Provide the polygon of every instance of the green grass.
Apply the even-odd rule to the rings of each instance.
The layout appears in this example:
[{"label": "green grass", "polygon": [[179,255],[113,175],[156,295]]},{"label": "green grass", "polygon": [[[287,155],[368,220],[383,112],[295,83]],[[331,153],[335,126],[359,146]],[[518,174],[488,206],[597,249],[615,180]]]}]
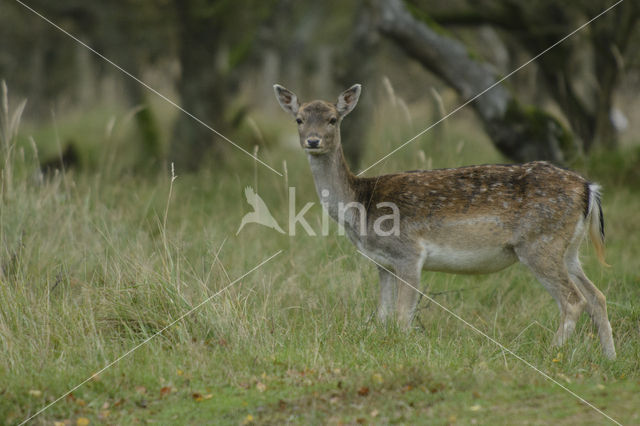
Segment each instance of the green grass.
[{"label": "green grass", "polygon": [[[3,188],[0,227],[2,273],[0,282],[0,417],[7,424],[19,423],[176,319],[279,250],[281,254],[40,414],[31,422],[42,425],[87,418],[94,424],[127,424],[153,421],[162,424],[405,423],[424,424],[603,424],[607,419],[423,298],[414,330],[407,332],[368,321],[377,304],[377,272],[332,225],[330,237],[309,237],[299,228],[296,238],[251,224],[235,236],[242,215],[249,210],[241,191],[254,183],[282,226],[287,222],[286,188],[282,179],[231,151],[224,166],[191,175],[179,174],[172,187],[169,174],[141,177],[118,171],[117,161],[107,166],[116,169],[58,175],[41,184],[28,172],[32,159],[15,156],[12,188]],[[636,190],[608,183],[606,168],[601,164],[595,177],[605,184],[604,207],[608,238],[608,270],[598,266],[593,251],[585,243],[583,256],[586,272],[606,295],[619,360],[608,361],[602,357],[594,327],[584,314],[571,341],[558,351],[549,348],[559,318],[556,304],[529,272],[519,266],[486,277],[423,273],[423,286],[441,303],[622,423],[640,423],[640,273],[637,267],[640,249],[637,215],[640,203]],[[476,162],[502,161],[486,143],[464,128],[448,130],[448,141],[431,161],[434,166],[454,166]],[[297,186],[298,205],[317,201],[304,155],[283,147],[260,152],[271,165],[287,161],[289,182]],[[415,130],[398,126],[378,136],[376,148],[365,155],[368,164]],[[409,148],[380,168],[385,170],[417,168],[422,160]],[[317,232],[321,229],[318,203],[306,217]],[[74,125],[64,122],[59,132],[74,134]],[[422,140],[424,150],[435,141]],[[44,130],[40,138],[52,137]]]}]

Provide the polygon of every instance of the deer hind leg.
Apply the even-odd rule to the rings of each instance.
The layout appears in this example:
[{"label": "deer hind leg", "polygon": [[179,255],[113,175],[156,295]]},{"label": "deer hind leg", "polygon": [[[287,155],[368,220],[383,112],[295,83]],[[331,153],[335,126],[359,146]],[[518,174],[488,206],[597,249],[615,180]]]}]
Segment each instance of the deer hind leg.
[{"label": "deer hind leg", "polygon": [[405,328],[409,328],[412,321],[415,315],[417,304],[420,298],[420,293],[416,290],[419,289],[421,268],[417,265],[409,264],[395,269],[399,279],[397,285],[397,318],[400,325]]},{"label": "deer hind leg", "polygon": [[378,266],[380,285],[380,299],[377,314],[379,321],[385,322],[393,311],[396,298],[396,279],[394,275],[383,267]]},{"label": "deer hind leg", "polygon": [[566,342],[573,332],[579,317],[584,309],[587,302],[581,291],[571,280],[561,255],[554,255],[564,250],[556,250],[544,247],[536,250],[522,249],[516,251],[521,262],[528,266],[536,277],[557,302],[561,315],[561,321],[553,340],[553,346],[561,346]]},{"label": "deer hind leg", "polygon": [[568,253],[566,264],[571,278],[586,299],[586,309],[592,320],[598,328],[599,337],[604,355],[610,359],[616,359],[616,353],[612,335],[612,331],[610,323],[608,319],[606,303],[606,299],[604,295],[588,278],[583,271],[579,262],[576,248]]}]

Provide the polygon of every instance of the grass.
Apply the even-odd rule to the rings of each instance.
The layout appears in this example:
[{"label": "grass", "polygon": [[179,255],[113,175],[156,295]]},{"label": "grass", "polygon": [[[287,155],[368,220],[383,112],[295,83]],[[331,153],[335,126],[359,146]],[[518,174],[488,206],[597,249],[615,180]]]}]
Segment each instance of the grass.
[{"label": "grass", "polygon": [[[235,236],[242,215],[249,210],[242,197],[244,186],[255,185],[282,226],[287,220],[287,191],[281,178],[237,155],[229,155],[225,166],[191,175],[136,176],[117,170],[60,174],[40,183],[33,176],[34,158],[13,139],[14,149],[2,153],[13,164],[11,189],[3,179],[0,237],[2,242],[0,292],[0,420],[16,425],[62,395],[62,399],[31,421],[35,424],[69,423],[126,424],[148,422],[164,424],[400,423],[467,424],[602,424],[608,420],[430,303],[422,300],[415,331],[406,332],[369,321],[377,300],[377,274],[374,266],[333,230],[329,237],[309,237],[300,229],[294,238],[252,224]],[[619,359],[611,363],[602,357],[594,328],[584,314],[570,343],[559,350],[549,348],[559,317],[554,301],[524,268],[517,266],[489,276],[469,276],[423,273],[423,285],[437,300],[623,424],[640,423],[640,313],[639,232],[636,218],[640,203],[636,188],[609,184],[605,165],[599,165],[597,178],[605,184],[604,210],[607,221],[609,270],[599,267],[591,248],[583,247],[585,271],[606,294]],[[463,126],[461,130],[447,129],[447,143],[430,162],[436,167],[502,160],[488,145]],[[296,183],[299,206],[316,200],[308,167],[300,153],[281,147],[261,152],[270,165],[286,160],[289,181]],[[68,395],[67,391],[148,338],[279,250],[281,254]],[[407,126],[386,127],[364,160],[368,164],[416,130]],[[375,171],[414,168],[430,160],[408,148]],[[321,216],[317,203],[306,218],[318,232]],[[75,131],[71,123],[60,124],[61,139]],[[433,140],[416,141],[427,151]]]}]

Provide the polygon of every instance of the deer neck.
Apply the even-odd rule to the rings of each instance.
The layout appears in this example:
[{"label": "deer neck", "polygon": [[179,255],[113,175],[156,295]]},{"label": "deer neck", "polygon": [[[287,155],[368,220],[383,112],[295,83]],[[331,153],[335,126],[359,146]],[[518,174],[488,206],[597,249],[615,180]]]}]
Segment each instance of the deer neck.
[{"label": "deer neck", "polygon": [[351,202],[357,201],[354,185],[357,178],[350,170],[345,160],[341,144],[337,143],[333,151],[322,155],[314,155],[308,154],[311,171],[313,176],[317,193],[319,198],[331,217],[338,222],[338,210]]}]

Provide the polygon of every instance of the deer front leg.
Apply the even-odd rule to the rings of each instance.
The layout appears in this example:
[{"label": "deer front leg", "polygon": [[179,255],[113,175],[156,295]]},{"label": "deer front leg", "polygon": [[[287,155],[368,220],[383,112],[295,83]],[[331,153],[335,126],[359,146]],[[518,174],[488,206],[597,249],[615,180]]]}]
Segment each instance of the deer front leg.
[{"label": "deer front leg", "polygon": [[396,297],[396,279],[394,275],[383,267],[378,266],[380,285],[380,296],[378,310],[377,314],[378,318],[381,322],[385,322],[393,311]]},{"label": "deer front leg", "polygon": [[415,265],[409,265],[396,269],[398,277],[397,290],[397,316],[400,326],[404,328],[409,328],[413,319],[420,296],[418,291],[420,280],[420,269]]}]

